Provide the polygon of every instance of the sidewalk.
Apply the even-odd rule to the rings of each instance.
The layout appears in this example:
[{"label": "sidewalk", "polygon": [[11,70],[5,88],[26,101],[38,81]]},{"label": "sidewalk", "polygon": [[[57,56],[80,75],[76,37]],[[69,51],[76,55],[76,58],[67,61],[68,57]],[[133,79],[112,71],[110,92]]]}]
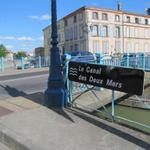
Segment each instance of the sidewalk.
[{"label": "sidewalk", "polygon": [[150,136],[144,134],[130,129],[119,125],[102,120],[74,109],[54,110],[47,109],[47,108],[40,105],[22,97],[18,97],[5,101],[0,101],[0,142],[7,144],[11,149],[18,150],[81,150],[132,150],[136,149],[140,150],[145,149],[149,150],[150,146]]},{"label": "sidewalk", "polygon": [[47,71],[50,69],[47,67],[43,67],[45,68],[33,68],[21,70],[16,70],[18,69],[14,70],[7,70],[3,72],[0,72],[0,76],[4,76],[13,75],[17,75],[15,74],[19,75],[18,74],[30,73],[33,72],[31,73],[38,72]]}]

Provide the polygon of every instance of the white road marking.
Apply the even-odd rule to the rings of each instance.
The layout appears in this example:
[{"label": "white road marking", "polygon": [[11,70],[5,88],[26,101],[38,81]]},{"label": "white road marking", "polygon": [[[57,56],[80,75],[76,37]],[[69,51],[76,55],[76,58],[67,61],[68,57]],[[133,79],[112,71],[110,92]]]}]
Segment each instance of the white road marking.
[{"label": "white road marking", "polygon": [[28,77],[24,77],[15,79],[11,79],[0,81],[0,83],[11,82],[22,80],[33,79],[43,77],[48,77],[48,74],[43,74],[45,75],[37,75]]}]

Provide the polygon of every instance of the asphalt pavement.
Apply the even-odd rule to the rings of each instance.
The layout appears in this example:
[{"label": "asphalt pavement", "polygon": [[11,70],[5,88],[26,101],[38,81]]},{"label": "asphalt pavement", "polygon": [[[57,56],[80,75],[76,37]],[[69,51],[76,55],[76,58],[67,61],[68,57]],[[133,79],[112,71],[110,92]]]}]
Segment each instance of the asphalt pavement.
[{"label": "asphalt pavement", "polygon": [[5,100],[9,98],[21,96],[27,96],[36,93],[40,92],[42,93],[46,90],[47,86],[48,75],[48,71],[43,71],[41,72],[32,72],[19,74],[11,75],[0,76],[0,100]]}]

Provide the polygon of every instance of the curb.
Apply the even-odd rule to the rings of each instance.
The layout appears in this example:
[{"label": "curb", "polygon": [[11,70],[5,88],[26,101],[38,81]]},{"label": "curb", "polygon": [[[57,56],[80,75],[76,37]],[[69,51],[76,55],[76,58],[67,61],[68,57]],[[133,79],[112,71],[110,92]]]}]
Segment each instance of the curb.
[{"label": "curb", "polygon": [[[4,144],[8,147],[12,149],[13,150],[31,150],[26,146],[24,146],[23,142],[28,140],[25,140],[20,136],[16,133],[12,132],[12,131],[5,127],[1,124],[0,125],[0,142]],[[11,133],[11,136],[9,136],[7,135],[8,131],[10,135]],[[30,143],[30,141],[29,141],[25,143]],[[16,138],[13,138],[14,137]]]},{"label": "curb", "polygon": [[[0,142],[5,145],[9,148],[13,150],[44,150],[43,147],[39,147],[38,145],[38,148],[35,144],[34,146],[29,139],[26,139],[17,133],[16,133],[4,126],[5,125],[0,124]],[[9,136],[8,134],[9,132]]]}]

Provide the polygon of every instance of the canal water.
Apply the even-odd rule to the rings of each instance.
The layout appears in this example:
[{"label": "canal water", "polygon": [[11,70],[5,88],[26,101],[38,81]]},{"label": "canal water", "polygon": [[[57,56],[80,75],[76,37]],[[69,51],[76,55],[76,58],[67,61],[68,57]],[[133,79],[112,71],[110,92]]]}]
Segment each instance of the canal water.
[{"label": "canal water", "polygon": [[[150,126],[150,110],[143,109],[130,107],[126,106],[118,105],[116,103],[115,108],[115,116],[117,116],[125,118],[139,123],[144,124],[148,126]],[[132,122],[132,123],[127,121],[123,119],[114,118],[116,122],[121,123],[125,125],[127,125],[136,129],[138,129],[148,133],[150,133],[150,128],[143,127]],[[99,116],[100,118],[111,119],[110,115],[109,115],[103,112],[107,112],[102,108],[100,109],[98,110],[102,111],[102,113],[98,112],[95,112],[95,115]],[[111,114],[111,106],[107,106],[109,107],[106,107],[109,113],[110,114]]]}]

